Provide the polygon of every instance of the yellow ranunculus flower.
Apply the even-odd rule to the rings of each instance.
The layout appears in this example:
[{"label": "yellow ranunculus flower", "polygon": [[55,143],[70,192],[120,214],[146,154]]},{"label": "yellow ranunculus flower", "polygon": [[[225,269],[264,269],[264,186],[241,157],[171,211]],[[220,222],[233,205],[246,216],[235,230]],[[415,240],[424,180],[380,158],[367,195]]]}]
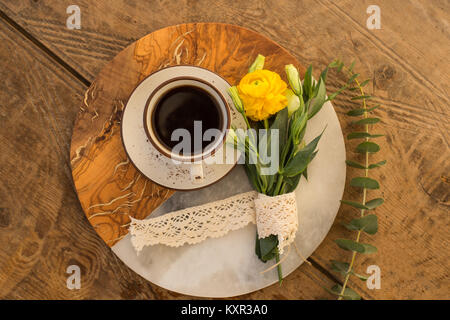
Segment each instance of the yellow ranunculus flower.
[{"label": "yellow ranunculus flower", "polygon": [[287,106],[287,100],[285,93],[287,85],[276,72],[262,69],[264,70],[256,70],[244,76],[241,80],[238,86],[239,95],[244,105],[246,116],[255,121],[265,120],[282,109]]}]

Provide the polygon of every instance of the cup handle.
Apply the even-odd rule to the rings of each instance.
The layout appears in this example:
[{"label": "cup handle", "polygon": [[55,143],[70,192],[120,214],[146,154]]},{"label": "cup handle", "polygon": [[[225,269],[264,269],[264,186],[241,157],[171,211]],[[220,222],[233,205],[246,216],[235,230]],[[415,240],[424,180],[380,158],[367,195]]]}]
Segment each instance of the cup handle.
[{"label": "cup handle", "polygon": [[200,162],[196,162],[198,163],[192,163],[190,168],[190,172],[191,180],[194,184],[203,182],[204,181],[204,177],[203,164]]}]

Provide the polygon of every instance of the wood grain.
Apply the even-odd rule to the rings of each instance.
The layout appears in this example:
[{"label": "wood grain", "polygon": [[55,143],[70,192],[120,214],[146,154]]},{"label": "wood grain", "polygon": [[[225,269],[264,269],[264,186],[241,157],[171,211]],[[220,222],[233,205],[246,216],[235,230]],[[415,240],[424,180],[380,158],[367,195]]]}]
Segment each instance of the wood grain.
[{"label": "wood grain", "polygon": [[[84,101],[86,88],[83,84],[16,31],[0,20],[0,74],[2,78],[0,113],[0,248],[0,299],[186,299],[191,297],[174,293],[154,285],[134,273],[116,257],[91,226],[84,215],[71,181],[71,170],[69,154],[73,124],[80,110],[80,102]],[[324,274],[313,268],[307,266],[302,270],[298,269],[288,277],[289,283],[282,287],[276,285],[242,297],[246,299],[313,299],[332,298],[316,283],[331,284]],[[67,275],[66,270],[69,265],[78,265],[81,269],[81,290],[69,290],[66,285]]]},{"label": "wood grain", "polygon": [[[67,3],[56,1],[10,1],[1,1],[0,8],[24,28],[89,80],[93,80],[106,63],[131,42],[154,30],[177,23],[214,21],[232,23],[253,29],[271,38],[290,50],[303,66],[312,63],[317,71],[335,57],[343,58],[347,63],[356,58],[358,72],[374,81],[371,90],[375,96],[374,102],[383,104],[375,114],[383,119],[377,130],[387,135],[379,157],[388,159],[388,166],[373,173],[380,179],[386,203],[376,211],[380,219],[380,232],[374,237],[364,239],[379,246],[380,253],[367,259],[357,260],[362,273],[370,262],[380,265],[382,272],[382,290],[369,290],[359,281],[351,284],[366,298],[449,298],[448,258],[449,154],[449,118],[448,97],[450,81],[448,52],[450,51],[448,25],[450,8],[448,1],[376,1],[381,8],[382,30],[369,30],[365,27],[367,6],[374,4],[369,1],[339,1],[319,0],[266,2],[262,1],[155,1],[149,4],[138,1],[77,1],[82,10],[82,30],[69,31],[65,26]],[[339,225],[340,221],[351,219],[357,213],[343,207],[331,232],[313,256],[314,260],[327,269],[329,258],[348,259],[348,254],[337,249],[332,240],[348,235]],[[345,134],[354,129],[344,114],[352,106],[344,94],[334,102]],[[343,81],[331,73],[329,89],[337,88]],[[345,198],[356,199],[359,194],[347,187]],[[349,144],[347,158],[355,157]],[[348,179],[355,175],[356,171],[348,170]],[[369,196],[378,196],[376,191]]]}]

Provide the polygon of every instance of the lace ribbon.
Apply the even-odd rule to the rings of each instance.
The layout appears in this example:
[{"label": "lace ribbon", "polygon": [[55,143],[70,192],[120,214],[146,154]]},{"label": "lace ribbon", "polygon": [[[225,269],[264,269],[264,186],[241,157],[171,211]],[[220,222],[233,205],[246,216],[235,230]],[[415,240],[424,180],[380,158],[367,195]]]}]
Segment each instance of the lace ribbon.
[{"label": "lace ribbon", "polygon": [[284,248],[293,242],[298,226],[298,221],[295,194],[290,193],[272,197],[252,191],[233,196],[225,199],[169,213],[153,218],[139,220],[132,218],[129,229],[131,236],[131,241],[138,254],[145,246],[159,244],[176,247],[188,244],[196,244],[208,238],[217,238],[223,236],[229,232],[244,227],[250,223],[256,223],[259,237],[263,238],[273,234],[278,236],[279,244],[278,243],[279,252],[283,253]]}]

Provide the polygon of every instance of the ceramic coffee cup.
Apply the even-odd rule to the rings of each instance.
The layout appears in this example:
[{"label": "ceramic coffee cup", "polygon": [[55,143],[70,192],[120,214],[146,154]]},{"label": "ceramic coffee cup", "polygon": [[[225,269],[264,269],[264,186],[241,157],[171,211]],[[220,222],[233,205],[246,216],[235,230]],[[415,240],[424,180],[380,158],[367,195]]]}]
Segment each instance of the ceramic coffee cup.
[{"label": "ceramic coffee cup", "polygon": [[[144,119],[144,127],[149,140],[158,151],[165,156],[171,159],[175,163],[189,166],[191,180],[194,184],[202,182],[204,178],[204,161],[213,156],[222,146],[226,139],[226,136],[231,124],[231,119],[230,108],[226,100],[217,88],[213,84],[199,78],[182,76],[160,83],[150,95],[145,106]],[[180,151],[180,144],[172,148],[168,147],[157,133],[156,126],[165,124],[156,123],[155,110],[160,100],[173,90],[185,86],[193,87],[202,91],[208,95],[214,101],[219,117],[219,125],[214,132],[196,132],[194,135],[195,142],[202,138],[205,141],[213,141],[199,151],[195,152],[187,152],[185,149]],[[172,134],[172,141],[179,140],[183,137]],[[186,104],[186,114],[189,113],[189,106]]]}]

